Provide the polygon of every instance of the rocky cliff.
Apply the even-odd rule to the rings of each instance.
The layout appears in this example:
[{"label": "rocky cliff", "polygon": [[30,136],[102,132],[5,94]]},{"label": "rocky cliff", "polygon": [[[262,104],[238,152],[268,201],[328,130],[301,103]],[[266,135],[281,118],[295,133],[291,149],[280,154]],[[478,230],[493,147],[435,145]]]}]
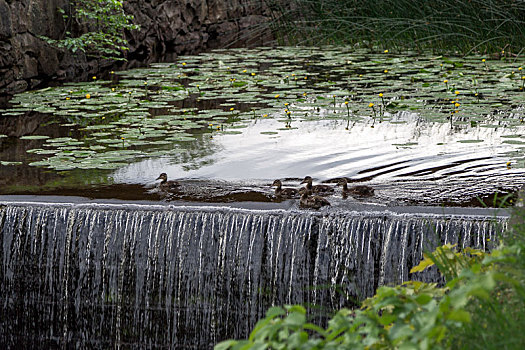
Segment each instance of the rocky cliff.
[{"label": "rocky cliff", "polygon": [[[218,47],[240,40],[268,40],[267,24],[269,20],[269,12],[263,1],[243,0],[130,0],[125,3],[126,12],[135,16],[135,23],[140,25],[142,29],[125,34],[131,46],[128,53],[129,65],[143,64],[170,54],[191,53],[209,48]],[[55,81],[81,80],[100,71],[105,66],[114,65],[113,61],[91,60],[82,54],[74,54],[53,48],[38,37],[61,38],[65,30],[64,21],[57,8],[67,8],[68,0],[0,0],[0,95],[7,95],[38,87],[44,82]]]}]

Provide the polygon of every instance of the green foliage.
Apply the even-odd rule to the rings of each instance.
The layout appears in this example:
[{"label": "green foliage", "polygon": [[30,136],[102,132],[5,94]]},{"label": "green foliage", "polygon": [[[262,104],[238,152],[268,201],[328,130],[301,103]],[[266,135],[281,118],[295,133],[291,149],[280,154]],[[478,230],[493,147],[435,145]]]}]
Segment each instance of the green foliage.
[{"label": "green foliage", "polygon": [[469,248],[459,253],[453,245],[442,246],[425,256],[422,262],[412,269],[413,274],[435,265],[443,274],[447,282],[444,287],[416,281],[411,281],[395,287],[384,286],[379,288],[375,296],[364,301],[360,310],[353,311],[345,309],[339,310],[330,321],[327,330],[306,322],[306,310],[300,306],[288,306],[284,309],[275,307],[269,310],[266,317],[257,323],[248,340],[228,340],[217,345],[215,350],[240,349],[450,349],[483,349],[502,348],[510,349],[523,348],[525,337],[520,329],[525,322],[522,310],[525,305],[525,234],[521,231],[510,246],[502,246],[491,253]]},{"label": "green foliage", "polygon": [[89,56],[119,60],[123,59],[122,55],[124,51],[128,50],[128,44],[124,36],[124,30],[134,30],[140,28],[136,25],[132,24],[133,16],[125,14],[123,7],[123,1],[115,0],[71,0],[67,9],[59,8],[59,12],[62,14],[66,24],[66,30],[64,34],[64,38],[57,40],[45,37],[41,37],[52,45],[69,50],[74,53],[80,51],[85,53]]},{"label": "green foliage", "polygon": [[278,5],[279,0],[266,0],[272,3],[275,15],[274,26],[285,40],[303,43],[318,43],[322,41],[330,43],[378,43],[387,48],[401,47],[458,50],[464,53],[472,50],[494,52],[501,50],[519,52],[523,49],[525,40],[524,24],[525,20],[525,5],[524,1],[504,0],[476,0],[468,1],[446,0],[429,1],[407,0],[390,1],[380,0],[294,0],[290,6]]},{"label": "green foliage", "polygon": [[[525,322],[525,278],[525,210],[521,207],[515,207],[510,223],[512,229],[506,234],[505,241],[506,245],[495,251],[484,259],[484,263],[491,268],[490,272],[494,277],[496,285],[488,297],[475,299],[475,302],[468,303],[465,309],[472,314],[472,322],[466,324],[454,334],[452,347],[459,349],[525,349],[525,334],[523,334],[523,326]],[[522,198],[518,200],[523,203]],[[472,339],[477,339],[473,343]]]}]

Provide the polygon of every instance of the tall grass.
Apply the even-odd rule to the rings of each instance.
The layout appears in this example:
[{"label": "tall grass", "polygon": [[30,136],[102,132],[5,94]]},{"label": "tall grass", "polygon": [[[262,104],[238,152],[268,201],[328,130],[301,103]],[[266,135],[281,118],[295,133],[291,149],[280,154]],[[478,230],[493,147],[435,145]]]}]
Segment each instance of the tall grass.
[{"label": "tall grass", "polygon": [[466,53],[473,50],[488,53],[506,51],[506,54],[519,54],[525,46],[525,1],[521,0],[291,0],[268,0],[271,4],[275,17],[273,25],[282,41],[295,44],[342,43],[367,43],[371,45],[379,44],[385,48],[405,48],[451,50]]}]

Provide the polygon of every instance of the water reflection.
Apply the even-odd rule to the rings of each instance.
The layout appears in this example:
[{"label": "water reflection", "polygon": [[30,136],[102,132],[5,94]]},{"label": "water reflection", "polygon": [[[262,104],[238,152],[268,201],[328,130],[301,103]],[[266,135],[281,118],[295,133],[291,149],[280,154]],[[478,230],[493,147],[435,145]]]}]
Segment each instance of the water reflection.
[{"label": "water reflection", "polygon": [[[159,174],[165,171],[171,179],[182,179],[186,186],[182,194],[169,198],[174,199],[225,201],[240,200],[269,201],[272,193],[268,186],[275,179],[290,179],[285,185],[299,187],[299,180],[308,174],[318,181],[327,181],[340,177],[347,177],[352,182],[367,182],[377,189],[375,200],[381,202],[388,200],[440,203],[444,200],[452,203],[461,202],[468,197],[472,203],[477,196],[482,197],[492,193],[513,191],[524,183],[522,169],[507,168],[508,155],[520,149],[520,142],[509,142],[509,136],[524,134],[524,126],[484,127],[467,123],[451,128],[449,124],[425,120],[417,114],[404,112],[387,116],[383,122],[364,115],[360,121],[350,123],[343,119],[328,119],[323,114],[331,111],[320,110],[321,118],[313,119],[295,117],[282,119],[278,116],[239,121],[220,130],[196,134],[194,141],[178,142],[158,146],[159,155],[142,158],[116,170],[91,169],[56,172],[38,167],[4,165],[0,167],[0,193],[38,193],[83,195],[99,197],[105,195],[113,198],[152,199],[166,198],[150,190]],[[53,120],[39,114],[25,124],[20,122],[21,118],[11,118],[11,125],[4,122],[3,129],[11,133],[30,128],[30,133],[43,134],[52,137],[83,137],[81,132],[53,125]],[[27,150],[41,147],[46,142],[39,140],[24,140],[14,137],[0,138],[0,155],[3,160],[27,162]],[[39,160],[38,155],[30,155],[33,160]]]},{"label": "water reflection", "polygon": [[113,178],[120,183],[149,183],[161,172],[167,172],[170,178],[193,179],[217,179],[235,182],[250,180],[268,181],[277,178],[301,178],[309,174],[321,181],[343,176],[358,180],[371,180],[375,182],[385,182],[393,180],[435,180],[456,176],[506,176],[509,172],[504,154],[516,149],[516,145],[505,143],[503,136],[523,132],[525,127],[501,128],[472,127],[468,125],[461,129],[451,129],[448,124],[422,121],[416,114],[403,113],[392,117],[391,121],[375,122],[373,129],[371,120],[355,124],[350,130],[346,130],[346,120],[295,120],[292,128],[273,134],[265,134],[282,128],[284,122],[274,119],[261,119],[253,122],[239,134],[216,134],[209,142],[207,150],[195,149],[189,158],[177,156],[145,160],[114,171]]}]

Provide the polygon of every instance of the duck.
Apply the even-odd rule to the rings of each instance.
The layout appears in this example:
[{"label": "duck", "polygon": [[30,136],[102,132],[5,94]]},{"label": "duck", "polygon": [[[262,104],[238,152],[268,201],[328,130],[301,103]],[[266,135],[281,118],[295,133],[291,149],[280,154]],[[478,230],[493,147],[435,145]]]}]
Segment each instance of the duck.
[{"label": "duck", "polygon": [[304,191],[301,196],[299,206],[302,208],[306,208],[319,209],[323,206],[329,206],[330,202],[324,198],[316,195],[310,196],[309,195],[308,191]]},{"label": "duck", "polygon": [[174,180],[172,180],[168,181],[168,178],[166,173],[161,173],[157,179],[155,180],[161,180],[161,181],[158,186],[161,190],[168,191],[172,190],[177,190],[180,185],[180,183]]},{"label": "duck", "polygon": [[307,193],[310,194],[314,193],[317,194],[326,194],[334,192],[334,188],[332,186],[319,184],[321,185],[312,185],[312,179],[310,176],[306,176],[302,182],[301,183],[301,184],[305,183],[306,184],[305,188]]},{"label": "duck", "polygon": [[342,185],[342,189],[343,195],[348,195],[348,194],[356,196],[369,197],[374,195],[374,190],[372,187],[365,185],[359,185],[348,188],[348,182],[346,178],[342,178],[338,181],[338,185]]},{"label": "duck", "polygon": [[273,182],[271,186],[277,186],[275,190],[275,196],[279,197],[290,198],[296,197],[299,192],[297,189],[291,188],[282,188],[282,182],[278,179]]}]

